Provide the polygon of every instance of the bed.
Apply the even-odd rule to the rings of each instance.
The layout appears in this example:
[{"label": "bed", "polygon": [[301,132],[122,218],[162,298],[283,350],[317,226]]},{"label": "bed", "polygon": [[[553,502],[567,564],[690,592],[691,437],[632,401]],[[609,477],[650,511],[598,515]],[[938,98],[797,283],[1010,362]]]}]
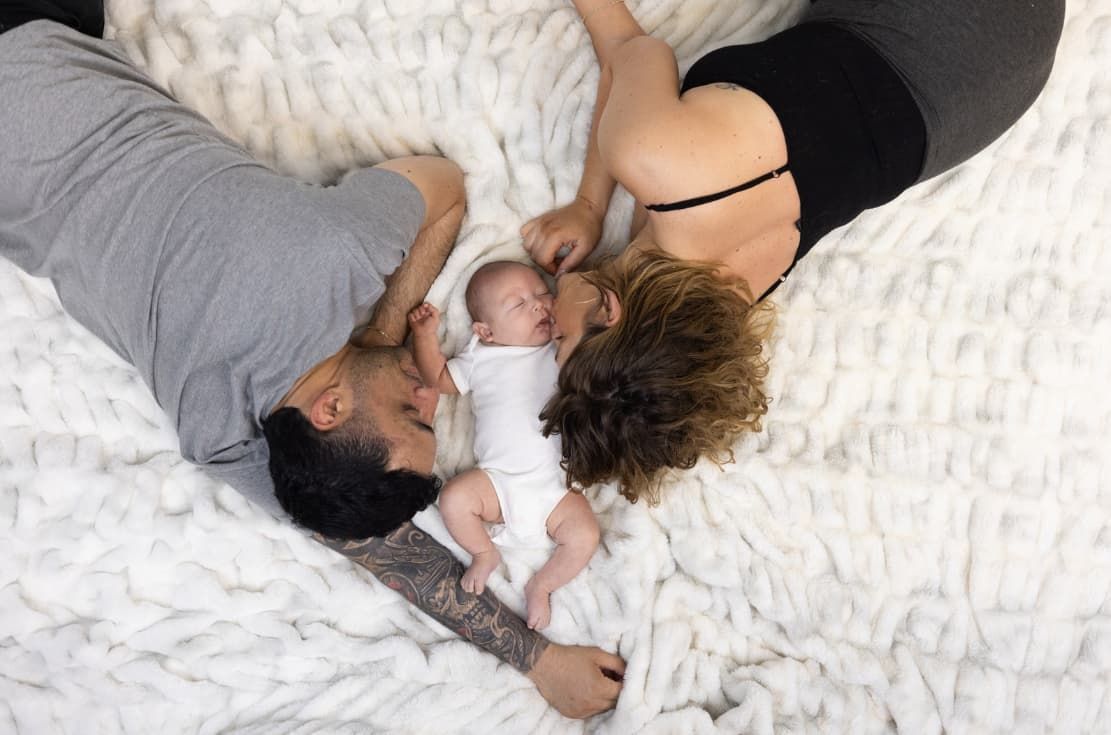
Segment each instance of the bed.
[{"label": "bed", "polygon": [[[629,504],[609,485],[587,491],[603,529],[602,546],[586,571],[553,596],[552,640],[616,650],[629,664],[617,710],[581,723],[560,717],[518,672],[456,637],[361,570],[181,460],[174,431],[134,371],[63,312],[50,285],[0,263],[0,731],[16,733],[640,733],[1105,732],[1111,729],[1111,70],[1111,7],[1103,0],[1071,0],[1053,77],[1033,109],[998,142],[959,168],[922,184],[826,238],[775,294],[779,325],[772,344],[771,407],[763,431],[737,442],[735,464],[703,463],[666,481],[661,505]],[[276,170],[305,181],[329,183],[351,168],[410,153],[443,153],[465,170],[469,209],[456,250],[428,297],[445,310],[444,347],[458,349],[469,335],[462,288],[475,265],[493,258],[524,258],[517,229],[525,220],[574,196],[589,128],[598,68],[587,36],[570,3],[548,0],[108,0],[108,29],[141,68]],[[806,1],[628,0],[645,29],[672,42],[683,70],[710,47],[763,38],[795,21]],[[439,473],[448,476],[471,465],[471,413],[465,399],[444,399],[437,418]],[[523,612],[523,586],[544,552],[510,551],[489,585],[510,607]],[[631,215],[631,199],[619,192],[607,220],[603,251],[619,246]],[[432,507],[416,521],[463,557]]]}]

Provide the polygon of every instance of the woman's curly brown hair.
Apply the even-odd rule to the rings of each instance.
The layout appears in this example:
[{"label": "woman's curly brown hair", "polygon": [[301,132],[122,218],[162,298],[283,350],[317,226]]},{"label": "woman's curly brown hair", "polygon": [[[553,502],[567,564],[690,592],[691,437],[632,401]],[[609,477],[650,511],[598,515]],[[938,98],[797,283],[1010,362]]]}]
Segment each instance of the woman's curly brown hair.
[{"label": "woman's curly brown hair", "polygon": [[611,327],[590,326],[559,373],[558,391],[541,413],[545,435],[561,434],[567,483],[584,487],[617,477],[623,495],[633,503],[642,496],[657,504],[659,485],[669,468],[690,469],[702,455],[718,463],[732,461],[735,437],[747,430],[758,431],[769,402],[762,385],[767,374],[765,343],[775,322],[770,304],[752,305],[751,291],[742,279],[721,279],[716,264],[684,260],[656,250],[633,253],[603,263],[596,271],[581,273],[586,282],[615,293],[622,307],[621,318]]}]

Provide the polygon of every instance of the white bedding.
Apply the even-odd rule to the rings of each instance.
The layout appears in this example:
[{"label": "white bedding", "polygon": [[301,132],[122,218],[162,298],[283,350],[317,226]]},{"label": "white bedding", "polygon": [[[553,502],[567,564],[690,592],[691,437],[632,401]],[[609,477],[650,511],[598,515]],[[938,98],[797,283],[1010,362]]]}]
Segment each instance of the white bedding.
[{"label": "white bedding", "polygon": [[[617,649],[629,665],[617,711],[580,724],[557,715],[523,676],[431,621],[365,573],[182,461],[173,431],[133,371],[62,312],[50,286],[0,261],[0,732],[510,733],[1111,732],[1111,74],[1111,5],[1105,0],[1071,0],[1056,69],[1038,104],[1003,139],[975,159],[826,238],[775,296],[781,309],[766,430],[738,444],[738,461],[722,470],[707,462],[669,482],[661,506],[629,505],[609,486],[589,493],[604,530],[603,545],[587,571],[553,597],[552,639]],[[588,39],[569,3],[546,0],[108,0],[109,27],[140,66],[282,173],[317,182],[396,154],[439,152],[458,161],[467,174],[469,212],[457,249],[429,298],[447,309],[447,348],[467,339],[463,286],[477,260],[522,256],[517,230],[523,220],[573,196],[587,136],[597,71]],[[711,46],[763,37],[795,20],[805,1],[628,0],[644,27],[675,44],[683,68]],[[465,403],[445,400],[438,417],[440,472],[447,476],[470,463],[470,417]],[[544,556],[509,552],[490,586],[510,606],[523,611],[522,585]],[[619,197],[608,222],[606,242],[617,243],[631,213],[628,197]],[[417,521],[449,543],[434,509]]]}]

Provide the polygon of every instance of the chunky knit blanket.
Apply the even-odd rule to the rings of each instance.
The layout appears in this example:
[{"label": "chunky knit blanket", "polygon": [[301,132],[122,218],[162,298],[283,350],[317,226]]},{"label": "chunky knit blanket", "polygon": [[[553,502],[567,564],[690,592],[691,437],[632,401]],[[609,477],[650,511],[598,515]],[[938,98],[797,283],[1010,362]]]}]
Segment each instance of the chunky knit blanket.
[{"label": "chunky knit blanket", "polygon": [[[1095,732],[1111,730],[1111,58],[1111,6],[1104,0],[1072,0],[1053,76],[1035,107],[1001,140],[971,161],[828,236],[776,294],[780,324],[772,344],[771,409],[762,432],[739,441],[734,465],[704,463],[667,481],[660,506],[630,505],[609,485],[588,490],[604,539],[589,568],[553,597],[552,640],[598,645],[622,654],[629,667],[617,709],[583,723],[562,718],[517,671],[453,635],[355,566],[181,460],[172,428],[134,372],[63,312],[51,286],[0,264],[0,732],[450,733]],[[573,196],[582,165],[598,71],[589,40],[568,2],[542,0],[108,0],[109,30],[139,66],[276,170],[303,180],[328,183],[350,168],[409,153],[441,153],[459,162],[466,174],[469,210],[457,248],[429,297],[446,311],[445,348],[457,349],[468,337],[462,287],[477,262],[521,257],[520,223]],[[712,46],[763,38],[797,19],[805,1],[628,0],[641,24],[676,47],[682,70]],[[446,477],[471,465],[471,428],[467,400],[444,400],[438,416],[438,471]],[[545,553],[509,552],[490,586],[509,605],[523,612],[523,586]],[[617,246],[631,216],[631,199],[620,194],[608,218],[605,243]],[[458,552],[432,507],[417,522]]]}]

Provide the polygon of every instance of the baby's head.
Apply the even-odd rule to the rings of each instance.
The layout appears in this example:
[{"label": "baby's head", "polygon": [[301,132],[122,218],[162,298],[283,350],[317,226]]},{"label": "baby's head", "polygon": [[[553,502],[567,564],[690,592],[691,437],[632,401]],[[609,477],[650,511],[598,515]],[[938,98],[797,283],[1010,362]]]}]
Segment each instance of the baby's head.
[{"label": "baby's head", "polygon": [[551,338],[551,311],[553,298],[547,285],[535,269],[515,261],[493,261],[482,266],[473,274],[466,288],[466,303],[473,322],[473,330],[483,343],[513,346],[540,346],[548,343]]}]

